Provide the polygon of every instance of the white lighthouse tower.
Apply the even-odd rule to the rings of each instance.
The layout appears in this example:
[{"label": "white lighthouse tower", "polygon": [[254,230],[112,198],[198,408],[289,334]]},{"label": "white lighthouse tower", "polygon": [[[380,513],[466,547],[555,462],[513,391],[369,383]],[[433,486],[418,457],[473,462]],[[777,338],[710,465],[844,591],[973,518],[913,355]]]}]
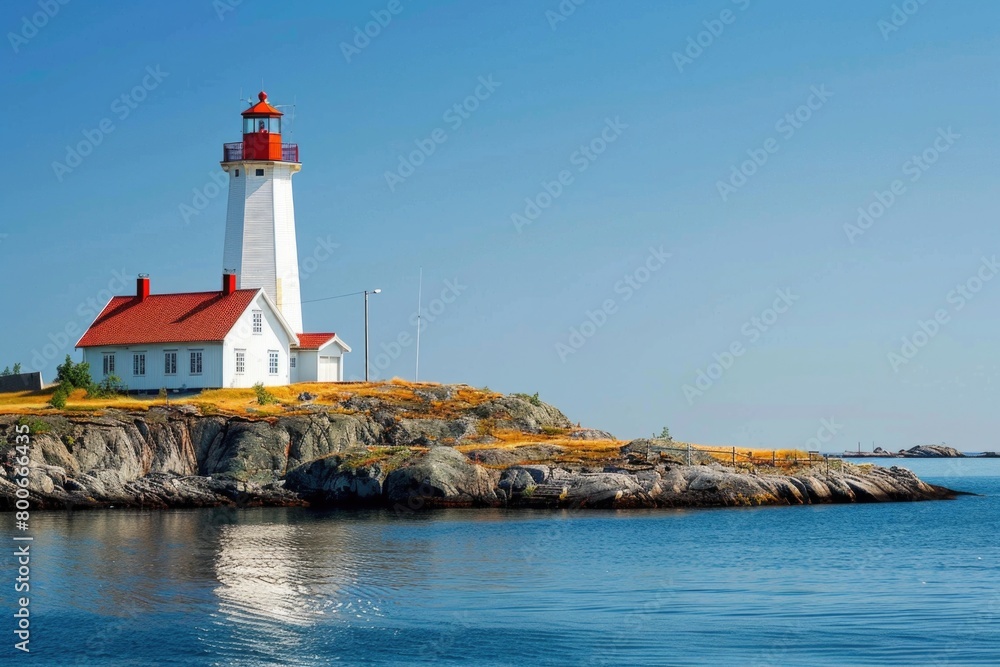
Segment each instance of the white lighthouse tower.
[{"label": "white lighthouse tower", "polygon": [[291,176],[301,170],[297,144],[282,144],[281,133],[282,113],[268,103],[266,92],[259,92],[259,102],[243,112],[243,142],[225,144],[222,167],[229,175],[229,192],[223,264],[224,270],[236,273],[239,288],[263,288],[295,332],[303,332],[303,327]]}]

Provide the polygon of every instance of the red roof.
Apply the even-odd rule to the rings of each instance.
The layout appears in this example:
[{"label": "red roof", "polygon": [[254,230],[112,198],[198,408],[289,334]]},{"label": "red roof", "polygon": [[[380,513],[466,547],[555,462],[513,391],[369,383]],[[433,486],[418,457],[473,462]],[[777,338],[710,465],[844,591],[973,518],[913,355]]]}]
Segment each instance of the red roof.
[{"label": "red roof", "polygon": [[240,289],[226,296],[222,291],[210,292],[150,295],[143,300],[136,296],[119,296],[112,299],[76,345],[81,348],[111,345],[134,345],[164,343],[209,342],[222,341],[249,306],[260,290],[256,289]]},{"label": "red roof", "polygon": [[298,333],[299,345],[295,347],[299,349],[318,350],[331,341],[336,337],[336,333]]},{"label": "red roof", "polygon": [[282,116],[283,114],[267,102],[267,95],[265,92],[261,91],[258,96],[259,102],[240,114],[245,117],[248,116],[258,116],[262,115],[271,116]]}]

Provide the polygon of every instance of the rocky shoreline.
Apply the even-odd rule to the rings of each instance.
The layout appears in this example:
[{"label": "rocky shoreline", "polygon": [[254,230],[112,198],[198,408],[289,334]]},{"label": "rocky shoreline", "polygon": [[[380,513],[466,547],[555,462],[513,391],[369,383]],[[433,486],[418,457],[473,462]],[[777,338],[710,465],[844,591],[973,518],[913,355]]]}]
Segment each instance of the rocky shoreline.
[{"label": "rocky shoreline", "polygon": [[[280,416],[206,414],[194,406],[152,407],[147,411],[104,410],[102,414],[56,413],[27,417],[0,414],[0,509],[14,509],[15,429],[31,427],[29,490],[33,509],[102,508],[174,508],[228,506],[366,506],[416,510],[437,507],[631,508],[787,505],[952,499],[958,492],[924,483],[908,470],[837,462],[831,470],[826,463],[789,471],[728,467],[699,452],[690,462],[661,440],[614,441],[605,433],[575,427],[559,410],[530,397],[474,394],[470,387],[418,386],[409,397],[350,396],[335,405],[292,405]],[[596,451],[588,446],[593,442],[605,443]],[[520,437],[510,445],[512,432]]]}]

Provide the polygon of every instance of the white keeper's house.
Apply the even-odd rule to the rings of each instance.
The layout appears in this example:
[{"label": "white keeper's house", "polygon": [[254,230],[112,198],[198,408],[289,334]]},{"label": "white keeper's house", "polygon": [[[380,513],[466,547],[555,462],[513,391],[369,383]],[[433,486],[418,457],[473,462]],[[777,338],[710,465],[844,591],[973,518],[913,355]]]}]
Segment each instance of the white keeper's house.
[{"label": "white keeper's house", "polygon": [[152,295],[149,276],[139,275],[135,295],[113,297],[77,343],[96,381],[115,374],[132,391],[248,387],[258,383],[270,386],[312,381],[343,381],[343,357],[351,348],[334,333],[304,333],[303,328],[291,177],[301,169],[297,145],[281,143],[282,113],[267,103],[267,94],[260,92],[259,103],[243,112],[243,142],[224,144],[223,170],[229,174],[229,194],[221,289],[217,291]]}]

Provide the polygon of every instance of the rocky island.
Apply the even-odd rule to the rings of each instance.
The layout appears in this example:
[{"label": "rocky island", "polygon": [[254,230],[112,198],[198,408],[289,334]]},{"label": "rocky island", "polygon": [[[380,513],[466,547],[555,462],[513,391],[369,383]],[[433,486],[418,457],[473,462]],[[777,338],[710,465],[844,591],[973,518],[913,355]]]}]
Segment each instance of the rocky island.
[{"label": "rocky island", "polygon": [[946,445],[920,445],[896,452],[892,452],[879,447],[874,448],[872,452],[858,451],[848,451],[841,455],[845,458],[999,458],[1000,454],[996,452],[986,452],[975,454],[967,454]]},{"label": "rocky island", "polygon": [[925,483],[908,470],[824,460],[784,467],[726,462],[705,451],[661,439],[617,440],[607,433],[574,425],[562,412],[533,396],[500,394],[463,385],[392,383],[295,386],[275,389],[274,402],[255,400],[252,390],[222,390],[193,396],[183,402],[125,400],[92,407],[71,401],[66,410],[40,409],[18,414],[0,414],[0,510],[15,508],[15,433],[30,431],[29,492],[35,509],[124,507],[147,508],[284,505],[359,506],[418,509],[449,506],[623,508],[744,506],[929,500],[953,498],[957,492]]}]

